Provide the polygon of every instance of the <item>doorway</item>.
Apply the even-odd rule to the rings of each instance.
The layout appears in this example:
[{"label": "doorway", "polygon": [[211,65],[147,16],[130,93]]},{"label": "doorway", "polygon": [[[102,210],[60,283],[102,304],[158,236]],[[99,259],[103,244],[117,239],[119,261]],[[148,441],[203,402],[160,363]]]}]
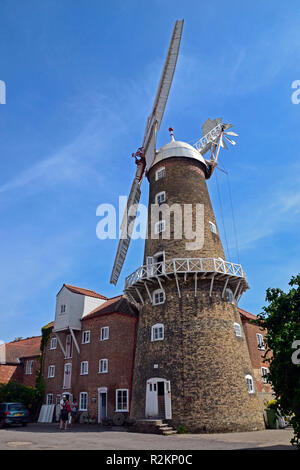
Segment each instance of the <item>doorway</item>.
[{"label": "doorway", "polygon": [[98,424],[100,424],[102,420],[106,418],[107,416],[107,388],[105,387],[103,387],[98,389]]},{"label": "doorway", "polygon": [[147,380],[146,389],[146,405],[145,414],[146,418],[153,419],[172,419],[171,404],[171,391],[170,382],[165,379],[157,378],[152,378]]}]

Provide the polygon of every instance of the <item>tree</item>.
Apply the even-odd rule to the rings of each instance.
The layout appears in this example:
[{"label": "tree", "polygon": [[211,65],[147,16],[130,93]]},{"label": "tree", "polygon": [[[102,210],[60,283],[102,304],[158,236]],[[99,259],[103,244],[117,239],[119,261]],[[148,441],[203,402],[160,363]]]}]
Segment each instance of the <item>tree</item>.
[{"label": "tree", "polygon": [[268,331],[265,337],[266,349],[266,356],[269,351],[272,356],[264,360],[269,363],[269,372],[268,379],[272,384],[281,412],[285,415],[293,415],[291,422],[294,430],[294,437],[291,442],[300,448],[300,274],[291,278],[289,284],[291,288],[288,293],[276,288],[269,288],[266,292],[266,300],[270,305],[263,307],[263,311],[254,322],[259,325],[262,329]]}]

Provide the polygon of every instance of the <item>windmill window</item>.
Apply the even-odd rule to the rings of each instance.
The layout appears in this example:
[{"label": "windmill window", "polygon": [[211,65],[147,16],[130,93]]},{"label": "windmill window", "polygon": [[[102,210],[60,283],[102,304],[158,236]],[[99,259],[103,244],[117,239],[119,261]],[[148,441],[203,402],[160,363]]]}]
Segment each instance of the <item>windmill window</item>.
[{"label": "windmill window", "polygon": [[161,289],[159,289],[153,292],[153,304],[156,305],[163,304],[165,301],[165,294],[163,290]]},{"label": "windmill window", "polygon": [[235,303],[234,298],[234,296],[232,290],[228,288],[227,287],[225,293],[226,299],[227,301],[233,304]]},{"label": "windmill window", "polygon": [[155,178],[156,181],[165,177],[166,176],[166,172],[165,167],[162,167],[160,168],[156,171]]},{"label": "windmill window", "polygon": [[165,202],[166,200],[166,192],[164,191],[159,193],[155,196],[155,200],[156,204],[160,205],[161,204]]},{"label": "windmill window", "polygon": [[262,367],[261,370],[262,375],[262,379],[263,383],[267,383],[268,381],[267,377],[268,375],[268,369],[266,367]]},{"label": "windmill window", "polygon": [[210,229],[212,233],[217,234],[217,230],[216,226],[213,222],[209,221]]},{"label": "windmill window", "polygon": [[61,305],[61,309],[60,313],[63,314],[61,313],[65,313],[66,309],[66,305]]},{"label": "windmill window", "polygon": [[165,221],[163,220],[159,221],[155,224],[155,234],[157,234],[161,233],[165,231]]},{"label": "windmill window", "polygon": [[234,324],[234,328],[236,336],[238,337],[242,337],[241,325],[240,324],[235,322]]},{"label": "windmill window", "polygon": [[254,386],[253,379],[251,375],[246,375],[245,378],[248,391],[249,394],[254,393]]},{"label": "windmill window", "polygon": [[153,324],[151,331],[151,341],[159,341],[164,339],[164,325],[159,323],[154,325]]}]

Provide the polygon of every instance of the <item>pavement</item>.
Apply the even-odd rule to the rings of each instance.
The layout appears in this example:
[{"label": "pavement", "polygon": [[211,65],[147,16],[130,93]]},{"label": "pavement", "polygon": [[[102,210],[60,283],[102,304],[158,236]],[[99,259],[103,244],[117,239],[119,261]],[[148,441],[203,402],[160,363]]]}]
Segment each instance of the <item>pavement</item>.
[{"label": "pavement", "polygon": [[48,424],[30,423],[27,427],[11,426],[0,430],[0,450],[107,450],[175,450],[236,450],[240,449],[271,450],[292,450],[296,449],[289,443],[294,434],[291,428],[275,430],[270,429],[261,431],[215,434],[179,434],[171,436],[165,436],[153,434],[145,434],[129,432],[123,427],[116,427],[108,428],[90,424],[78,425],[71,429],[61,431],[55,423]]}]

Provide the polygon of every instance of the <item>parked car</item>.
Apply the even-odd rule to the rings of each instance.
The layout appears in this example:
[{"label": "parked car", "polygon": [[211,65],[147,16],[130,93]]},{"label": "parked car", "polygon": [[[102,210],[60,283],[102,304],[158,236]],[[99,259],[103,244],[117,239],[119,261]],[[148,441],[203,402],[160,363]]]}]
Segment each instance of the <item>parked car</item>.
[{"label": "parked car", "polygon": [[29,421],[29,412],[25,405],[21,403],[11,402],[9,403],[0,403],[0,427],[4,427],[5,425],[14,424],[21,424],[25,427]]}]

